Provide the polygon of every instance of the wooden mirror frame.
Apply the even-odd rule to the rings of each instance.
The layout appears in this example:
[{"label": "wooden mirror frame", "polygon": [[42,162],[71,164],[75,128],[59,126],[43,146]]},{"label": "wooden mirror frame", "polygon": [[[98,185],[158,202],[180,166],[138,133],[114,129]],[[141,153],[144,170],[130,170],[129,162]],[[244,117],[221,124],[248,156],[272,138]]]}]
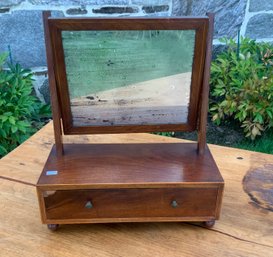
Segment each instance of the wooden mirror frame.
[{"label": "wooden mirror frame", "polygon": [[[213,24],[213,14],[203,17],[156,18],[53,18],[50,17],[51,13],[46,10],[43,14],[47,55],[47,59],[51,99],[55,138],[56,142],[57,152],[62,152],[62,134],[82,134],[125,133],[153,132],[160,131],[192,131],[198,129],[199,134],[198,145],[199,152],[202,152],[205,146],[206,138],[206,126],[209,84],[209,78],[211,55]],[[73,126],[68,87],[67,82],[65,66],[64,53],[62,42],[61,31],[70,31],[93,30],[195,30],[195,41],[192,71],[191,88],[188,117],[188,122],[180,124],[138,125],[88,126],[77,127]]]}]

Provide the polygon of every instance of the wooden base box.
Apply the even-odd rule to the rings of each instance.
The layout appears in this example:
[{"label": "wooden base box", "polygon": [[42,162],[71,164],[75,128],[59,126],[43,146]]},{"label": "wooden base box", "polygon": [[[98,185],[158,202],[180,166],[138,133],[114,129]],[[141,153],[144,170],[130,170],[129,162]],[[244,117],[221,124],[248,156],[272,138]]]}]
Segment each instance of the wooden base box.
[{"label": "wooden base box", "polygon": [[64,145],[65,155],[57,158],[54,146],[52,150],[37,185],[37,189],[42,217],[42,222],[48,224],[51,229],[57,228],[58,224],[89,223],[122,222],[176,221],[204,221],[208,226],[213,225],[215,220],[219,218],[220,208],[223,190],[223,180],[208,149],[206,149],[205,155],[201,156],[196,153],[196,144],[190,143],[156,143],[154,144],[99,144],[95,145],[71,144]]}]

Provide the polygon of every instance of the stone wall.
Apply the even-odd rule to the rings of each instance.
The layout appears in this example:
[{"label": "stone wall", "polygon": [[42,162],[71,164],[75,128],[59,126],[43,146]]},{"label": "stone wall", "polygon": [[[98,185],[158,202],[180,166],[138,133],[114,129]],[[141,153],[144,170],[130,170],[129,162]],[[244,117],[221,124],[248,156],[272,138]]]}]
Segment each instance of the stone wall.
[{"label": "stone wall", "polygon": [[48,99],[47,81],[44,82],[46,75],[46,64],[42,22],[41,15],[42,10],[52,10],[54,16],[63,17],[61,16],[76,17],[82,16],[89,17],[96,17],[105,16],[109,17],[146,16],[160,16],[203,15],[207,12],[214,12],[216,15],[215,21],[214,48],[216,52],[220,46],[218,39],[224,36],[231,37],[236,37],[239,29],[242,36],[247,36],[259,40],[273,42],[273,1],[265,0],[175,0],[62,0],[58,1],[54,0],[0,0],[0,53],[10,50],[13,63],[18,62],[25,68],[32,68],[36,75],[35,89],[38,95],[42,99]]},{"label": "stone wall", "polygon": [[245,18],[241,28],[242,35],[262,41],[273,42],[273,0],[248,0]]},{"label": "stone wall", "polygon": [[239,29],[241,36],[248,37],[261,41],[273,42],[273,0],[221,0],[173,0],[173,15],[201,15],[207,12],[213,12],[216,14],[215,21],[214,45],[220,44],[219,43],[218,39],[224,36],[231,37],[236,37]]}]

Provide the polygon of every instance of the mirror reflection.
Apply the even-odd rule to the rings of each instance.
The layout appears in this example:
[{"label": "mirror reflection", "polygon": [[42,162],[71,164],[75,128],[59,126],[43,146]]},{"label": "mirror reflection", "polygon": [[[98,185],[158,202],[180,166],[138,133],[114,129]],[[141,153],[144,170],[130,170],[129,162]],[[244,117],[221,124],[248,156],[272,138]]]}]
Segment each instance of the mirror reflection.
[{"label": "mirror reflection", "polygon": [[153,30],[149,31],[62,31],[63,45],[71,109],[73,122],[73,126],[97,126],[175,124],[187,123],[192,68],[195,38],[195,30]]}]

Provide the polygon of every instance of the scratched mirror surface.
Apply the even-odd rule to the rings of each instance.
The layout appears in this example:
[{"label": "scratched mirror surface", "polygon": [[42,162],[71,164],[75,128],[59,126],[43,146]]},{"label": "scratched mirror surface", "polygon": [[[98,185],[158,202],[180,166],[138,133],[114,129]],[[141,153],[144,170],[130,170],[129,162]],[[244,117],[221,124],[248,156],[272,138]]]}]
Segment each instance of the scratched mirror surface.
[{"label": "scratched mirror surface", "polygon": [[191,79],[195,39],[195,30],[174,30],[126,31],[62,31],[62,37],[71,110],[73,126],[101,126],[124,125],[148,125],[171,124],[182,124],[187,123],[190,97]]}]

